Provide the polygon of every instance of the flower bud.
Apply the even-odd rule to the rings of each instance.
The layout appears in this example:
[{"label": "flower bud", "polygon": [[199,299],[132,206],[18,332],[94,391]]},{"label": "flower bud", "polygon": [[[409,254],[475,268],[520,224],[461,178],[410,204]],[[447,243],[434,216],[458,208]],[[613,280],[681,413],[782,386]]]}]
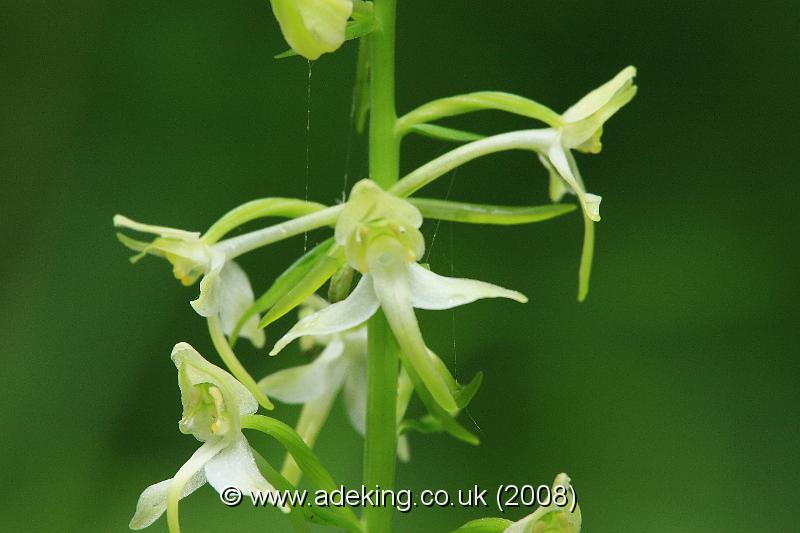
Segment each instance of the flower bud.
[{"label": "flower bud", "polygon": [[271,0],[272,8],[287,42],[296,52],[310,60],[315,60],[324,53],[332,52],[339,48],[345,39],[345,32],[347,21],[352,13],[353,5],[352,0]]}]

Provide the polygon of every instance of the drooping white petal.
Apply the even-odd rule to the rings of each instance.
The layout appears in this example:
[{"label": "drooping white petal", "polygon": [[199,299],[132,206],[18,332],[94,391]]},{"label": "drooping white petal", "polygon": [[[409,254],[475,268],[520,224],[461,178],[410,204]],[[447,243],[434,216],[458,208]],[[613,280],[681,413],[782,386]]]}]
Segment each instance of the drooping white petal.
[{"label": "drooping white petal", "polygon": [[476,280],[441,276],[415,263],[411,263],[409,267],[409,286],[411,294],[411,301],[414,307],[423,309],[434,310],[448,309],[473,302],[479,299],[488,298],[508,298],[523,303],[527,302],[527,297],[516,291],[510,290],[488,283]]},{"label": "drooping white petal", "polygon": [[134,221],[120,214],[116,214],[113,219],[114,226],[119,227],[126,228],[145,233],[157,234],[163,237],[189,241],[199,239],[201,234],[198,232],[193,232],[167,227],[145,224]]},{"label": "drooping white petal", "polygon": [[585,213],[592,221],[600,221],[599,208],[601,197],[599,196],[587,193],[582,182],[573,171],[572,167],[563,147],[559,143],[554,143],[547,152],[547,157],[553,166],[566,183],[570,186],[577,196]]},{"label": "drooping white petal", "polygon": [[179,531],[178,506],[180,499],[192,493],[205,483],[203,468],[207,462],[224,448],[224,442],[217,440],[204,443],[177,472],[173,478],[150,487],[143,492],[137,505],[137,510],[130,524],[131,529],[142,529],[155,521],[166,509],[171,531]]},{"label": "drooping white petal", "polygon": [[327,335],[347,330],[364,322],[368,319],[377,311],[379,304],[374,291],[371,276],[364,275],[354,290],[345,300],[338,302],[302,319],[285,335],[276,343],[269,355],[275,355],[293,340],[299,337],[309,335]]},{"label": "drooping white petal", "polygon": [[[143,491],[138,501],[135,513],[129,524],[130,528],[136,530],[144,529],[153,523],[163,514],[166,509],[167,503],[167,493],[170,485],[173,481],[173,477],[150,486]],[[206,483],[206,478],[202,468],[191,476],[184,486],[180,496],[181,500],[195,491]]]},{"label": "drooping white petal", "polygon": [[256,491],[265,492],[274,491],[273,487],[262,475],[258,469],[252,451],[246,438],[240,433],[227,447],[209,461],[205,466],[205,474],[209,484],[219,492],[228,487],[235,487],[246,495]]},{"label": "drooping white petal", "polygon": [[[220,271],[219,280],[221,284],[219,313],[223,331],[226,335],[230,335],[235,328],[239,319],[250,307],[254,301],[254,294],[247,275],[241,267],[234,261],[228,261]],[[265,335],[263,330],[258,327],[260,319],[259,315],[253,315],[242,327],[240,335],[249,338],[255,347],[262,348],[265,342]]]},{"label": "drooping white petal", "polygon": [[185,389],[194,385],[206,383],[213,384],[222,390],[225,402],[229,409],[241,415],[256,413],[258,406],[258,402],[250,391],[229,373],[205,360],[192,346],[184,342],[175,345],[172,352],[172,359],[179,371],[179,385],[183,394]]},{"label": "drooping white petal", "polygon": [[339,389],[350,365],[349,361],[341,356],[345,347],[341,339],[333,338],[328,345],[312,363],[279,371],[260,380],[258,384],[259,388],[268,395],[287,403],[305,403]]},{"label": "drooping white petal", "polygon": [[399,346],[415,369],[434,399],[448,412],[457,411],[457,405],[447,385],[431,361],[413,309],[409,285],[410,270],[406,261],[405,251],[398,242],[390,237],[383,237],[375,241],[368,252],[368,262],[376,295]]},{"label": "drooping white petal", "polygon": [[196,299],[190,302],[192,306],[199,315],[206,317],[217,315],[220,311],[222,303],[222,292],[224,289],[220,274],[225,264],[225,256],[220,254],[215,254],[212,258],[209,270],[204,276],[200,284],[200,293]]},{"label": "drooping white petal", "polygon": [[367,362],[366,357],[354,358],[344,383],[344,393],[345,405],[349,420],[358,433],[363,436],[366,432],[367,379]]}]

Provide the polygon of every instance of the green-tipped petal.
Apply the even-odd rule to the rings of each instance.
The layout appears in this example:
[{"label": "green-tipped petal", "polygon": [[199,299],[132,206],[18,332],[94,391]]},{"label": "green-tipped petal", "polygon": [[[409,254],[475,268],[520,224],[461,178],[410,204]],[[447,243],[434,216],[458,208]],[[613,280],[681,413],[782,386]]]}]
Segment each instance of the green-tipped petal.
[{"label": "green-tipped petal", "polygon": [[287,42],[296,52],[310,60],[315,60],[323,54],[334,51],[339,48],[344,41],[347,22],[352,12],[353,5],[351,0],[271,0],[272,8]]},{"label": "green-tipped petal", "polygon": [[448,309],[470,303],[479,299],[500,297],[507,298],[523,303],[528,301],[527,297],[516,291],[509,290],[489,283],[469,279],[445,277],[434,273],[418,264],[414,263],[409,265],[409,281],[412,305],[417,308],[432,310]]},{"label": "green-tipped petal", "polygon": [[317,312],[302,319],[285,335],[276,343],[269,355],[275,355],[293,340],[306,335],[328,335],[344,331],[364,323],[368,319],[377,311],[379,304],[374,292],[372,279],[368,275],[363,277],[351,294],[345,300],[331,305]]},{"label": "green-tipped petal", "polygon": [[278,371],[264,378],[258,382],[258,387],[271,397],[276,398],[285,403],[295,404],[308,402],[326,394],[337,391],[341,386],[349,369],[349,361],[342,357],[345,347],[343,342],[339,338],[334,338],[317,358],[311,363]]}]

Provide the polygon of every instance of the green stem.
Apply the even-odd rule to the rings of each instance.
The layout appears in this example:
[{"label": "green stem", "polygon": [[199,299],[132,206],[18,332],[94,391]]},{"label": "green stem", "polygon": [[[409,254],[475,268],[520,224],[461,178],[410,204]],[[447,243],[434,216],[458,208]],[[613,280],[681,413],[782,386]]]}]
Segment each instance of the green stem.
[{"label": "green stem", "polygon": [[[388,323],[381,310],[368,323],[368,384],[366,434],[364,457],[364,484],[369,491],[377,486],[381,489],[390,489],[394,488],[397,445],[397,427],[396,423],[397,409],[398,359],[399,349]],[[381,507],[366,507],[362,519],[367,533],[389,532],[391,529],[392,509],[389,505]]]},{"label": "green stem", "polygon": [[374,9],[377,28],[369,37],[371,46],[370,55],[371,79],[370,94],[371,106],[369,141],[369,154],[370,178],[386,189],[397,181],[399,174],[399,138],[395,131],[397,119],[395,107],[395,22],[396,0],[376,0]]},{"label": "green stem", "polygon": [[[368,385],[366,430],[364,456],[364,485],[369,489],[378,486],[382,489],[394,489],[397,442],[396,406],[397,402],[398,350],[397,343],[383,314],[380,310],[368,323]],[[387,190],[397,181],[399,176],[399,137],[396,132],[397,116],[395,106],[395,40],[396,0],[374,0],[376,30],[369,36],[370,92],[369,166],[371,179]],[[365,507],[362,519],[365,533],[387,533],[391,531],[392,507]]]}]

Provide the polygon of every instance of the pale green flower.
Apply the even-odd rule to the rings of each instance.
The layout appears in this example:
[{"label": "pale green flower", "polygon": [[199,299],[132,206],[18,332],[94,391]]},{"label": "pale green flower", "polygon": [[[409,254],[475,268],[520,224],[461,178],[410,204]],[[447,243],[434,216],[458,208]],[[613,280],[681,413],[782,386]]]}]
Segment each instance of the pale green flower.
[{"label": "pale green flower", "polygon": [[580,533],[582,519],[579,505],[575,504],[575,510],[571,511],[574,497],[570,490],[570,478],[562,472],[555,479],[551,493],[551,499],[555,493],[557,487],[562,487],[567,497],[558,503],[565,503],[565,505],[557,505],[553,500],[549,505],[541,506],[528,516],[512,524],[504,530],[504,533]]},{"label": "pale green flower", "polygon": [[337,222],[335,236],[337,242],[344,246],[349,264],[363,274],[359,283],[347,298],[300,320],[274,347],[270,354],[275,355],[294,339],[305,336],[329,335],[349,330],[366,322],[381,307],[400,347],[435,400],[450,413],[457,412],[457,406],[441,368],[430,354],[419,329],[413,308],[441,310],[466,304],[482,298],[505,297],[524,303],[528,299],[520,293],[479,281],[442,277],[417,264],[424,251],[424,240],[419,230],[422,220],[419,210],[408,202],[384,191],[370,180],[363,180],[354,186],[350,197]]},{"label": "pale green flower", "polygon": [[[139,223],[117,214],[114,218],[114,226],[159,236],[151,242],[137,241],[118,232],[118,237],[124,245],[140,253],[130,259],[134,263],[147,254],[164,258],[172,264],[174,276],[185,286],[193,285],[201,276],[199,296],[190,303],[197,313],[205,317],[218,316],[225,334],[229,335],[235,328],[239,319],[254,302],[254,295],[248,276],[236,262],[227,259],[225,248],[205,242],[199,233]],[[260,317],[256,315],[249,319],[241,329],[241,335],[249,338],[256,347],[262,347],[265,342],[264,331],[258,328]]]},{"label": "pale green flower", "polygon": [[240,421],[242,416],[256,413],[258,406],[255,397],[232,376],[222,369],[208,362],[187,343],[179,343],[172,350],[172,359],[178,369],[178,380],[183,408],[183,416],[179,423],[180,432],[192,435],[203,444],[178,471],[174,477],[146,488],[140,496],[135,513],[130,523],[132,529],[146,528],[167,511],[169,528],[172,533],[179,531],[178,502],[208,482],[215,490],[220,491],[228,487],[235,487],[245,494],[255,491],[271,492],[274,488],[263,478],[256,465],[253,453],[241,430]]},{"label": "pale green flower", "polygon": [[635,96],[637,88],[632,82],[637,70],[630,65],[624,69],[611,80],[589,93],[562,114],[560,118],[560,123],[551,130],[554,134],[553,140],[539,151],[539,159],[548,170],[550,175],[550,197],[553,202],[559,202],[566,193],[576,195],[584,213],[584,239],[579,277],[578,300],[584,300],[588,292],[594,246],[594,223],[600,220],[600,196],[588,193],[571,150],[576,150],[587,153],[599,153],[602,147],[600,140],[604,123]]},{"label": "pale green flower", "polygon": [[315,60],[323,54],[337,50],[345,40],[346,24],[353,10],[353,0],[271,0],[272,9],[287,42],[296,52],[310,60]]},{"label": "pale green flower", "polygon": [[561,115],[561,124],[555,128],[557,134],[549,148],[541,153],[540,158],[551,173],[551,182],[550,193],[552,201],[558,201],[568,192],[577,196],[587,217],[593,221],[600,221],[599,208],[601,197],[587,192],[570,150],[575,150],[587,153],[599,153],[602,147],[600,140],[604,123],[635,96],[637,87],[633,84],[633,78],[636,74],[636,69],[630,65],[624,69],[611,80],[589,93]]}]

